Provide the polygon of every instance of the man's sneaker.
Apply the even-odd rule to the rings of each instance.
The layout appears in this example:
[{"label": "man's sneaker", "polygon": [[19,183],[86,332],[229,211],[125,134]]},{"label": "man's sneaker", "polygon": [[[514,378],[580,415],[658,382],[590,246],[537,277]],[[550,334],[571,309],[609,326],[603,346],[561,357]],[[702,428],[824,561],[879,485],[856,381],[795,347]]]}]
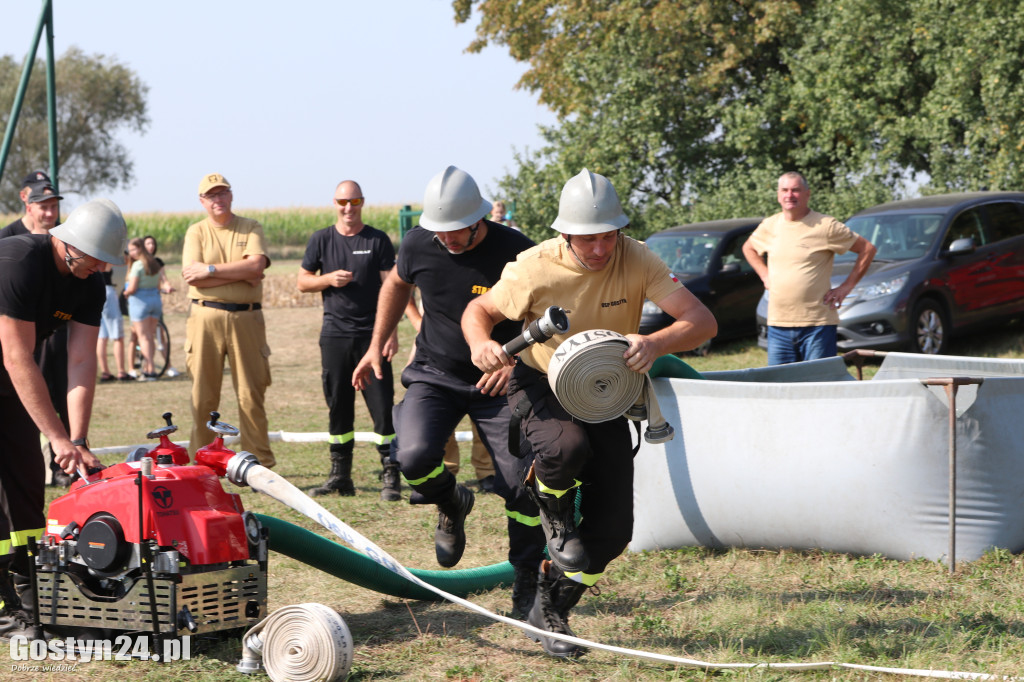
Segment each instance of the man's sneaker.
[{"label": "man's sneaker", "polygon": [[462,485],[456,485],[449,500],[437,505],[439,512],[438,522],[435,532],[435,553],[439,565],[448,568],[455,566],[461,559],[466,545],[465,524],[465,519],[474,507],[475,497],[473,493]]},{"label": "man's sneaker", "polygon": [[165,371],[164,375],[169,378],[174,378],[180,376],[181,374],[175,367],[170,367]]},{"label": "man's sneaker", "polygon": [[478,483],[481,493],[495,493],[495,476],[492,474],[478,480]]}]

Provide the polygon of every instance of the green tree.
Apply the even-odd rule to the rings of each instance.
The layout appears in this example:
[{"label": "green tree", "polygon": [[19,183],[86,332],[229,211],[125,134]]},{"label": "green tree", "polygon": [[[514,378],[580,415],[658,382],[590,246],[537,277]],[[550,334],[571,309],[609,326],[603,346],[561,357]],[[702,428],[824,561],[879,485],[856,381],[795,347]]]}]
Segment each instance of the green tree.
[{"label": "green tree", "polygon": [[[117,138],[122,129],[143,133],[149,124],[146,99],[148,88],[132,70],[112,57],[101,55],[87,55],[73,46],[57,59],[55,67],[59,180],[62,193],[90,194],[100,190],[129,186],[133,181],[133,163],[129,151]],[[48,134],[45,76],[45,64],[39,60],[34,66],[10,149],[0,190],[0,209],[14,213],[24,210],[18,198],[19,184],[25,173],[33,169],[49,167]],[[11,107],[21,77],[22,63],[4,55],[0,61],[0,128],[6,129]]]},{"label": "green tree", "polygon": [[558,187],[585,165],[612,178],[640,235],[681,222],[776,212],[774,181],[782,171],[800,169],[812,184],[814,207],[843,217],[870,205],[911,193],[1020,187],[1022,178],[1024,95],[1024,5],[1006,0],[961,3],[945,0],[453,0],[457,22],[480,17],[471,51],[496,43],[529,66],[518,86],[531,90],[559,116],[558,124],[543,130],[543,148],[517,152],[518,169],[499,183],[516,200],[522,224],[547,227],[557,212]]},{"label": "green tree", "polygon": [[545,147],[518,155],[522,178],[505,177],[501,188],[516,198],[519,224],[548,226],[557,211],[558,189],[546,195],[529,193],[525,202],[517,190],[558,188],[583,166],[609,176],[618,191],[640,236],[680,218],[711,177],[743,160],[723,142],[723,110],[738,97],[749,97],[771,71],[783,68],[779,58],[805,3],[779,0],[725,3],[715,0],[524,0],[516,3],[505,0],[455,1],[457,20],[468,21],[474,8],[482,15],[471,50],[480,50],[490,42],[507,46],[513,56],[531,64],[519,85],[533,91],[559,115],[559,124],[542,131]]}]

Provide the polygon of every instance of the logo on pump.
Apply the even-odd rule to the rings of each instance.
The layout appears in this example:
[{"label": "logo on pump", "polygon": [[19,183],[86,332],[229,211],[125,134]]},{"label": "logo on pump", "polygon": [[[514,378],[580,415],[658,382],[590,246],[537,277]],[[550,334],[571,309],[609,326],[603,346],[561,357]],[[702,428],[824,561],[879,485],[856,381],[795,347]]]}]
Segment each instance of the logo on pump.
[{"label": "logo on pump", "polygon": [[167,509],[173,506],[173,496],[171,491],[167,488],[163,486],[158,486],[152,490],[151,494],[156,505],[162,509]]}]

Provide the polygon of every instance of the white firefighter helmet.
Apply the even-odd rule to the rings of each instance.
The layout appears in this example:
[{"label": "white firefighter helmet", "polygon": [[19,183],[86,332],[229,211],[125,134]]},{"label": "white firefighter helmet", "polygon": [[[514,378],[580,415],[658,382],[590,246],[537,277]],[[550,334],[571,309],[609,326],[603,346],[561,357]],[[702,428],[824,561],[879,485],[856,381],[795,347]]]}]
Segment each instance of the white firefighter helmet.
[{"label": "white firefighter helmet", "polygon": [[631,222],[624,213],[615,189],[607,178],[584,168],[579,174],[569,179],[564,186],[560,198],[558,215],[551,227],[564,235],[593,235],[623,228]]},{"label": "white firefighter helmet", "polygon": [[423,204],[423,210],[419,223],[422,227],[435,232],[447,232],[470,227],[491,212],[491,203],[483,199],[476,183],[469,174],[453,166],[448,166],[445,170],[433,177],[426,187]]},{"label": "white firefighter helmet", "polygon": [[50,230],[50,234],[57,239],[96,259],[113,264],[123,264],[127,237],[126,225],[120,209],[109,199],[94,199],[76,208],[68,215],[66,221]]}]

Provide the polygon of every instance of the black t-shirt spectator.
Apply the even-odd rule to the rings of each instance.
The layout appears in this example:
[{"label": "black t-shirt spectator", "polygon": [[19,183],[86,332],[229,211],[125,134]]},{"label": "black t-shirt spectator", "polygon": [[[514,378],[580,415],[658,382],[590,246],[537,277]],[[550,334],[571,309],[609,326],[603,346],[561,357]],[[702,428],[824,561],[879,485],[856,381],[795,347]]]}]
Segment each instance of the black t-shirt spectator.
[{"label": "black t-shirt spectator", "polygon": [[345,236],[339,233],[335,225],[314,232],[309,241],[301,266],[306,271],[323,274],[340,269],[352,271],[352,281],[343,287],[329,287],[321,291],[324,309],[321,337],[369,337],[373,330],[378,296],[382,285],[381,272],[390,270],[395,264],[395,250],[387,234],[366,224],[357,235]]},{"label": "black t-shirt spectator", "polygon": [[0,239],[26,234],[29,234],[29,230],[24,226],[23,220],[19,218],[19,219],[9,224],[0,230]]}]

